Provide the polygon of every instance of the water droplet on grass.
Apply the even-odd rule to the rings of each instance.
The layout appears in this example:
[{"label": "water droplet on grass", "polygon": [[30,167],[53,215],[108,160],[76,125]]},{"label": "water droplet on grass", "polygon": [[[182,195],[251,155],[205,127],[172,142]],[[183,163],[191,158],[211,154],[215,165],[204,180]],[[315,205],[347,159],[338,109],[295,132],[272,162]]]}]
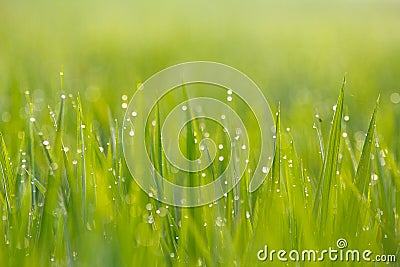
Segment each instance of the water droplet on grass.
[{"label": "water droplet on grass", "polygon": [[160,217],[164,217],[168,214],[168,210],[166,208],[162,207],[160,207],[156,212]]},{"label": "water droplet on grass", "polygon": [[153,215],[149,215],[148,218],[147,222],[150,224],[153,224],[154,223],[154,219]]},{"label": "water droplet on grass", "polygon": [[216,222],[215,222],[218,227],[222,227],[225,226],[225,220],[221,217],[218,216],[216,220]]},{"label": "water droplet on grass", "polygon": [[146,209],[149,211],[151,211],[153,208],[152,204],[150,203],[149,202],[146,206]]},{"label": "water droplet on grass", "polygon": [[249,211],[246,211],[246,218],[249,219],[250,217],[251,216]]},{"label": "water droplet on grass", "polygon": [[265,166],[262,167],[262,171],[264,174],[268,173],[268,168]]}]

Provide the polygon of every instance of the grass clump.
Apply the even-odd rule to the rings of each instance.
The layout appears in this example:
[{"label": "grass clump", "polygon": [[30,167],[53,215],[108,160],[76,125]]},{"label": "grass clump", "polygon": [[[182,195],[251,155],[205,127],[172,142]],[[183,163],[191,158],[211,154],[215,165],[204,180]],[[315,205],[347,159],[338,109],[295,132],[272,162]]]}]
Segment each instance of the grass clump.
[{"label": "grass clump", "polygon": [[[257,260],[257,252],[267,244],[270,248],[291,250],[318,249],[334,246],[339,238],[345,238],[352,249],[369,249],[376,254],[399,254],[399,222],[398,218],[399,166],[392,151],[380,141],[377,103],[361,146],[350,139],[351,132],[346,132],[348,123],[345,117],[345,92],[343,84],[334,112],[327,144],[322,141],[322,134],[303,137],[320,147],[320,152],[308,157],[296,150],[296,140],[292,135],[292,129],[285,128],[281,118],[281,107],[277,108],[276,123],[275,156],[272,167],[262,187],[254,193],[247,192],[252,166],[249,162],[248,170],[239,184],[220,200],[205,206],[194,208],[176,208],[156,201],[140,190],[129,174],[122,153],[120,121],[109,116],[108,128],[98,124],[89,110],[85,110],[79,95],[62,95],[55,112],[49,105],[49,116],[36,117],[34,100],[26,93],[28,117],[17,138],[4,133],[0,135],[1,192],[0,197],[3,237],[0,242],[0,266],[7,266],[192,266],[251,266],[265,264]],[[158,170],[167,176],[173,174],[167,163],[160,144],[160,128],[154,127],[149,133],[150,155]],[[192,133],[202,131],[196,122],[189,125],[184,140],[185,148],[190,155],[197,154]],[[212,176],[222,171],[221,164],[215,161],[208,174]],[[221,134],[216,143],[228,147],[227,141]],[[14,142],[15,151],[9,151],[6,140]],[[199,174],[191,174],[189,182],[198,178]],[[156,109],[156,121],[160,119],[160,110]],[[309,262],[299,264],[307,267]]]}]

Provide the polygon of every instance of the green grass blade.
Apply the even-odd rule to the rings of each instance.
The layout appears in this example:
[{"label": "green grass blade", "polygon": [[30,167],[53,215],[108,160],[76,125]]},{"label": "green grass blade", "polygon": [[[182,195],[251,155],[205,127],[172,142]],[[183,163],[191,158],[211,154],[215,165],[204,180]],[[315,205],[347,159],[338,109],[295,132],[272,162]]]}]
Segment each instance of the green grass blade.
[{"label": "green grass blade", "polygon": [[371,152],[374,145],[374,136],[376,124],[376,116],[377,110],[379,103],[379,97],[378,97],[369,125],[369,126],[363,146],[362,153],[359,161],[355,178],[355,183],[360,192],[362,192],[363,196],[366,197],[368,185],[370,181],[370,174]]},{"label": "green grass blade", "polygon": [[335,182],[337,168],[341,134],[341,127],[343,112],[344,89],[346,80],[344,79],[333,117],[329,140],[319,181],[315,198],[313,212],[318,223],[320,230],[325,229],[329,214],[331,213],[331,208],[330,204],[332,200],[333,193],[332,189]]},{"label": "green grass blade", "polygon": [[0,131],[0,147],[1,151],[0,156],[1,180],[1,187],[2,192],[0,200],[4,203],[3,204],[7,206],[7,209],[10,213],[11,205],[11,197],[14,193],[15,179],[16,178],[13,173],[13,168],[10,163],[10,161],[9,154],[2,134]]}]

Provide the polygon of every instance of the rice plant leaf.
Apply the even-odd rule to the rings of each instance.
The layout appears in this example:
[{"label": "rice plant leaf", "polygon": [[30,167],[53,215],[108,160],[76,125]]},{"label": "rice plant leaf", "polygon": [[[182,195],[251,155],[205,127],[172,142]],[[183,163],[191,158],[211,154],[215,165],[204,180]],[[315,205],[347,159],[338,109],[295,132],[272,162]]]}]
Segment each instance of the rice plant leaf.
[{"label": "rice plant leaf", "polygon": [[369,174],[371,159],[371,151],[373,146],[373,142],[376,122],[376,116],[377,110],[379,103],[379,97],[378,97],[369,125],[369,126],[363,146],[362,152],[357,169],[355,180],[356,185],[359,190],[365,197],[366,195],[370,176]]},{"label": "rice plant leaf", "polygon": [[2,174],[1,184],[2,188],[0,189],[3,191],[1,195],[1,200],[9,209],[11,206],[11,196],[12,196],[14,192],[15,180],[16,178],[13,173],[13,169],[11,164],[10,161],[9,155],[3,136],[1,132],[0,133],[0,150],[1,148],[0,158],[1,176]]},{"label": "rice plant leaf", "polygon": [[338,162],[338,157],[340,145],[341,131],[341,127],[343,112],[344,89],[346,81],[344,77],[339,97],[337,102],[330,132],[330,135],[326,152],[323,163],[323,167],[321,172],[316,194],[314,204],[313,212],[317,219],[320,223],[319,225],[323,230],[327,220],[328,212],[330,207],[329,203],[331,202],[332,187],[336,174]]}]

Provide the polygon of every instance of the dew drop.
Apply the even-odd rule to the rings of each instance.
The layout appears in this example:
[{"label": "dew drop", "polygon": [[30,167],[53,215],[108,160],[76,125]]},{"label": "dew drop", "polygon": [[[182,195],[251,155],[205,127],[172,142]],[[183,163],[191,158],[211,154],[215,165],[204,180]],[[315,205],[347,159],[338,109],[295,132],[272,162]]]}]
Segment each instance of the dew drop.
[{"label": "dew drop", "polygon": [[232,96],[228,96],[227,99],[228,102],[231,102],[232,100]]},{"label": "dew drop", "polygon": [[160,217],[164,217],[168,214],[168,210],[166,208],[162,207],[160,207],[156,212]]},{"label": "dew drop", "polygon": [[232,95],[233,91],[230,89],[227,91],[228,95]]},{"label": "dew drop", "polygon": [[222,150],[224,146],[222,145],[224,144],[219,144],[218,147],[221,151]]},{"label": "dew drop", "polygon": [[221,155],[219,158],[219,162],[220,160],[222,162],[224,159],[223,155],[222,157]]},{"label": "dew drop", "polygon": [[153,224],[154,223],[154,219],[153,215],[149,215],[147,222],[150,224]]},{"label": "dew drop", "polygon": [[182,108],[183,111],[187,111],[187,106],[185,105],[183,105]]},{"label": "dew drop", "polygon": [[225,223],[224,219],[218,216],[216,220],[216,222],[215,222],[218,227],[222,227],[226,224]]},{"label": "dew drop", "polygon": [[268,173],[268,168],[265,166],[262,167],[262,171],[264,174]]},{"label": "dew drop", "polygon": [[154,208],[153,207],[151,203],[147,203],[149,204],[146,204],[146,210],[150,211]]}]

